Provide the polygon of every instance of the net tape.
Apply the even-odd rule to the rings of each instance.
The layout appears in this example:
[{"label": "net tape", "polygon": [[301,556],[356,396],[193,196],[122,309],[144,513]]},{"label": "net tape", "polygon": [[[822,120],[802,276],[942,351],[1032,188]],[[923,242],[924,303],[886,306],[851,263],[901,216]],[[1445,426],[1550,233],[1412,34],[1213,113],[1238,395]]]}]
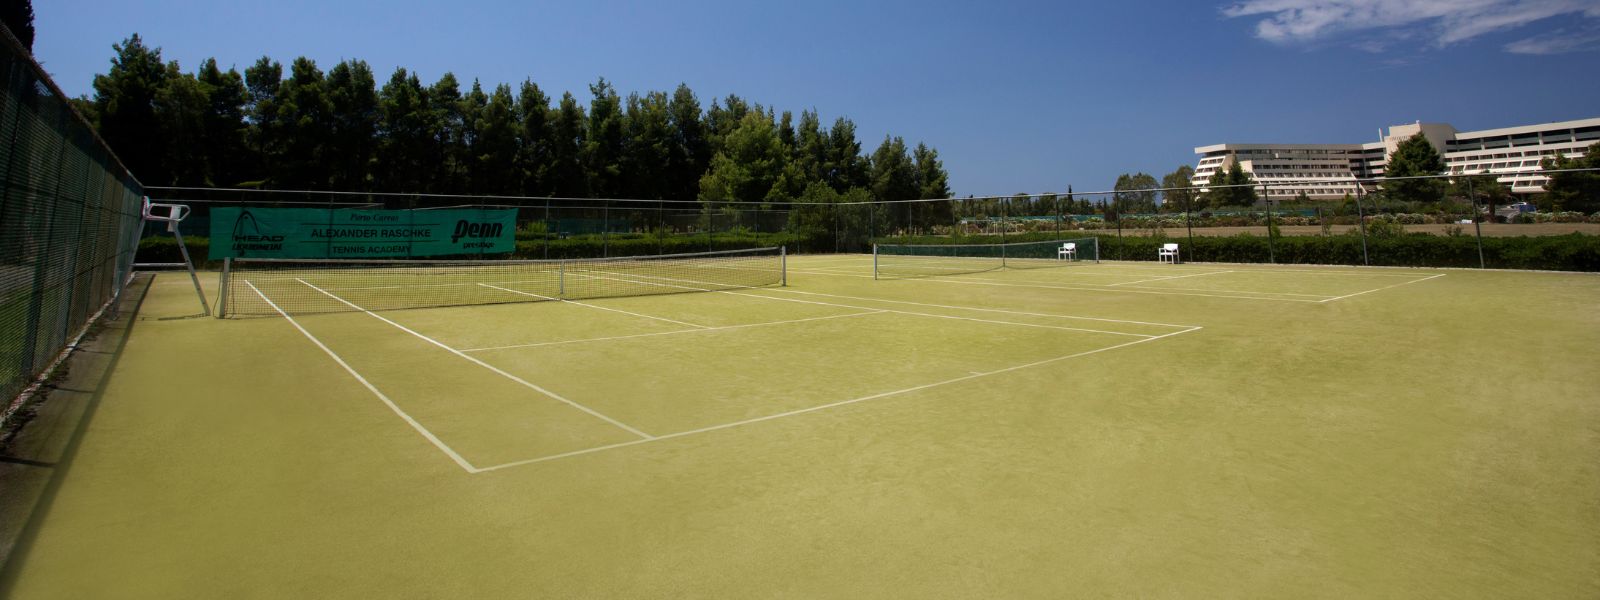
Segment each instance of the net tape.
[{"label": "net tape", "polygon": [[290,315],[369,310],[388,310],[587,299],[728,290],[780,284],[785,278],[782,247],[697,253],[591,259],[539,260],[379,260],[235,259],[225,275],[225,316],[276,316],[280,310]]},{"label": "net tape", "polygon": [[[1097,237],[999,244],[909,245],[875,245],[874,268],[877,276],[908,277],[964,274],[1006,269],[1056,268],[1098,259]],[[1075,245],[1072,257],[1063,257],[1061,250],[1067,244]]]}]

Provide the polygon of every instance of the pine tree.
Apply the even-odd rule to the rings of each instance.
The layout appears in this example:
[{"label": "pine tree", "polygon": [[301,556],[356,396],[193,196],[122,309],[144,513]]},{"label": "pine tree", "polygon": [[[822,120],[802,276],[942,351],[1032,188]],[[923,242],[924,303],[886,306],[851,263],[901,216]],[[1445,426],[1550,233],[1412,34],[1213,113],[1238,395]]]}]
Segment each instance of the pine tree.
[{"label": "pine tree", "polygon": [[522,84],[517,97],[518,112],[521,118],[518,133],[520,149],[515,162],[519,165],[518,173],[521,177],[521,189],[523,194],[534,196],[548,196],[553,192],[544,176],[552,170],[553,152],[553,135],[549,126],[551,111],[549,98],[532,80],[525,80]]},{"label": "pine tree", "polygon": [[137,33],[113,47],[115,54],[108,74],[95,76],[93,84],[96,93],[94,100],[102,137],[133,173],[147,183],[171,181],[171,173],[163,161],[166,156],[166,140],[155,110],[157,93],[166,86],[169,72],[162,61],[160,48],[148,48]]},{"label": "pine tree", "polygon": [[202,139],[208,161],[208,177],[205,185],[235,187],[250,179],[254,169],[252,155],[247,149],[245,139],[247,128],[244,117],[248,99],[243,77],[235,70],[231,69],[224,73],[218,67],[215,59],[206,59],[197,73],[197,77],[207,94],[207,108],[204,120]]},{"label": "pine tree", "polygon": [[1401,201],[1426,202],[1438,201],[1443,194],[1444,182],[1439,179],[1392,179],[1396,178],[1437,175],[1444,171],[1444,164],[1438,152],[1421,132],[1399,143],[1395,151],[1389,158],[1384,170],[1385,179],[1383,189],[1390,198]]},{"label": "pine tree", "polygon": [[370,67],[363,61],[352,60],[339,63],[329,71],[327,78],[327,94],[331,113],[330,120],[331,128],[327,133],[327,152],[330,172],[329,187],[338,190],[368,190],[371,184],[370,172],[376,152],[379,112],[374,77]]},{"label": "pine tree", "polygon": [[[1546,188],[1549,192],[1549,198],[1557,209],[1589,213],[1600,212],[1600,172],[1590,171],[1586,172],[1552,173]],[[1543,163],[1544,169],[1571,169],[1600,168],[1600,142],[1588,146],[1581,157],[1570,158],[1563,156],[1552,159],[1546,159]]]},{"label": "pine tree", "polygon": [[624,153],[623,142],[624,125],[620,99],[613,87],[602,78],[597,83],[589,86],[592,96],[587,123],[587,131],[583,152],[583,160],[591,194],[603,198],[615,198],[622,195],[623,184],[622,163]]},{"label": "pine tree", "polygon": [[247,69],[244,74],[248,93],[246,143],[253,156],[254,175],[259,178],[251,185],[266,185],[270,180],[270,174],[283,153],[283,133],[278,116],[278,95],[282,85],[282,64],[263,56]]},{"label": "pine tree", "polygon": [[711,155],[707,129],[702,117],[698,100],[688,85],[680,84],[673,93],[668,107],[669,117],[675,142],[670,149],[667,188],[665,194],[666,199],[688,200],[698,198],[700,177],[707,171]]},{"label": "pine tree", "polygon": [[7,0],[0,8],[0,20],[22,44],[31,54],[35,35],[34,21],[35,17],[31,0]]},{"label": "pine tree", "polygon": [[645,95],[629,94],[625,116],[627,145],[622,164],[625,181],[625,195],[630,198],[653,199],[666,199],[670,191],[667,178],[676,141],[671,123],[669,99],[664,92],[651,92]]},{"label": "pine tree", "polygon": [[523,182],[518,162],[519,150],[518,137],[520,116],[510,88],[507,84],[499,84],[490,95],[484,107],[477,114],[473,129],[475,133],[472,162],[469,166],[469,174],[476,193],[496,195],[517,195]]},{"label": "pine tree", "polygon": [[549,167],[542,177],[554,196],[570,198],[586,198],[591,195],[583,162],[583,149],[586,143],[586,115],[571,92],[563,93],[559,106],[552,110],[549,122],[551,137],[551,157]]}]

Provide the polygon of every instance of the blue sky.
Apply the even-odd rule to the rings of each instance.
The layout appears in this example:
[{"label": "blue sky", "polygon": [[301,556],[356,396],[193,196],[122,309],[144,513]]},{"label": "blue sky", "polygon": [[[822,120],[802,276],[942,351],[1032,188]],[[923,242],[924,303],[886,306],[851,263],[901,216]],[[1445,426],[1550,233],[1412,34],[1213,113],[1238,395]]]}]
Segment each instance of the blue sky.
[{"label": "blue sky", "polygon": [[531,78],[553,96],[568,90],[587,102],[587,86],[603,75],[623,92],[670,89],[687,82],[705,105],[730,93],[783,110],[818,109],[826,125],[839,115],[851,118],[869,152],[889,133],[939,149],[957,195],[1109,189],[1119,173],[1141,171],[1160,176],[1194,160],[1193,147],[1224,142],[1355,143],[1376,140],[1379,127],[1415,121],[1446,122],[1466,130],[1600,116],[1600,0],[1189,0],[1101,2],[701,2],[333,1],[279,0],[275,2],[51,0],[36,2],[37,57],[67,93],[92,94],[92,75],[107,71],[113,44],[136,32],[188,72],[207,56],[242,70],[264,54],[286,64],[302,54],[326,69],[345,59],[365,59],[383,82],[396,67],[406,67],[430,83],[446,71],[489,86]]}]

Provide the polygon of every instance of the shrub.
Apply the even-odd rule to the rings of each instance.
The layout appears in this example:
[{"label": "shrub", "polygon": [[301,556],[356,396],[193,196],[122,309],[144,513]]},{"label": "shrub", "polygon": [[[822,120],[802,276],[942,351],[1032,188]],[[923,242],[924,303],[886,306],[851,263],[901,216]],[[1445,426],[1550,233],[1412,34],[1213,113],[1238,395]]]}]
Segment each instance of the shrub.
[{"label": "shrub", "polygon": [[[1355,234],[1326,236],[1286,236],[1273,239],[1247,234],[1225,237],[1172,238],[1164,239],[1142,236],[1098,235],[1101,259],[1155,261],[1159,244],[1177,239],[1183,246],[1183,257],[1198,262],[1219,262],[1305,264],[1363,265],[1361,235]],[[1531,269],[1578,271],[1600,271],[1600,236],[1575,233],[1561,236],[1482,238],[1485,264],[1491,268]],[[1477,237],[1468,235],[1438,236],[1423,233],[1401,234],[1383,237],[1367,236],[1368,264],[1382,266],[1447,267],[1478,268]],[[879,243],[952,244],[952,238],[921,237],[917,238],[880,238]],[[1006,237],[1007,242],[1056,240],[1053,235],[1030,234]],[[958,243],[1000,243],[1000,236],[973,236],[961,239]]]}]

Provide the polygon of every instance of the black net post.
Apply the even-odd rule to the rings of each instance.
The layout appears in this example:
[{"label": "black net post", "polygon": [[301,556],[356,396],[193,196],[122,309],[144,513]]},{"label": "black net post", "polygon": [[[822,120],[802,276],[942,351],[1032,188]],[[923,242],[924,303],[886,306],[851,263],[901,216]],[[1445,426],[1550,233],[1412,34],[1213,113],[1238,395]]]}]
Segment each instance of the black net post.
[{"label": "black net post", "polygon": [[1364,210],[1362,206],[1362,197],[1364,194],[1364,187],[1361,180],[1357,179],[1355,200],[1358,216],[1358,225],[1360,233],[1362,245],[1363,266],[1370,266],[1368,251],[1368,245],[1364,214]]},{"label": "black net post", "polygon": [[1466,176],[1468,192],[1468,195],[1471,207],[1471,218],[1474,225],[1478,257],[1481,269],[1486,269],[1486,262],[1484,257],[1482,240],[1481,221],[1478,211],[1472,176],[1468,175]]},{"label": "black net post", "polygon": [[1266,220],[1267,234],[1269,245],[1269,263],[1275,263],[1275,239],[1273,223],[1272,202],[1270,194],[1270,189],[1267,184],[1262,184],[1262,191],[1263,202],[1266,210],[1265,214]]}]

